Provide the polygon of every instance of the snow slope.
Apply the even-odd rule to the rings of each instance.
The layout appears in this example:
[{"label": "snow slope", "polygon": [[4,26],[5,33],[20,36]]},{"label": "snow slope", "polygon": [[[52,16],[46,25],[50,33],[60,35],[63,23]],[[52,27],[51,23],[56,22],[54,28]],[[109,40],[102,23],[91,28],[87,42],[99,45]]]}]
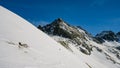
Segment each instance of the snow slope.
[{"label": "snow slope", "polygon": [[[57,41],[61,41],[61,40],[66,42],[72,51],[72,53],[76,55],[77,57],[78,55],[78,58],[82,59],[84,63],[88,64],[90,67],[91,68],[120,68],[120,59],[117,58],[116,55],[119,55],[120,52],[119,51],[115,49],[115,45],[116,47],[120,46],[120,43],[115,42],[111,42],[111,43],[106,41],[106,42],[102,44],[98,44],[95,42],[91,40],[89,40],[89,45],[90,43],[93,47],[92,46],[92,51],[90,55],[87,55],[82,52],[79,50],[79,46],[77,46],[73,43],[71,41],[70,42],[68,38],[66,38],[58,36],[50,36]],[[82,46],[81,44],[80,46]]]},{"label": "snow slope", "polygon": [[[81,59],[77,57],[67,50],[62,46],[48,36],[46,34],[39,30],[31,24],[22,18],[17,15],[6,9],[1,6],[0,7],[0,68],[89,68],[89,67],[86,63],[82,63],[85,62]],[[23,44],[27,44],[28,46],[27,48],[23,46],[20,47],[19,42],[21,42]]]}]

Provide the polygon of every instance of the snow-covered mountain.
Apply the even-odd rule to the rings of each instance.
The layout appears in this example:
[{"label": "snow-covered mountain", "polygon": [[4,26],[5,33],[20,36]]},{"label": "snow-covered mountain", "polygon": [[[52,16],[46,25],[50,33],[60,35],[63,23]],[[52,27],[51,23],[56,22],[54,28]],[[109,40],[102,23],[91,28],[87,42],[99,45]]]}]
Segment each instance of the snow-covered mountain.
[{"label": "snow-covered mountain", "polygon": [[[57,18],[59,19],[54,20],[52,23],[42,27],[42,29],[40,25],[38,28],[42,30],[48,34],[56,38],[57,35],[58,39],[59,40],[55,39],[62,44],[68,49],[72,51],[68,45],[68,43],[73,44],[76,46],[77,46],[79,47],[76,47],[84,53],[89,55],[89,53],[90,55],[92,50],[90,49],[92,48],[88,41],[91,40],[92,40],[92,38],[90,34],[82,29],[80,29],[81,27],[80,26],[78,27],[72,26],[63,21],[61,18]],[[67,38],[64,40],[62,39]],[[78,45],[83,45],[81,46]],[[60,40],[59,38],[60,36]]]},{"label": "snow-covered mountain", "polygon": [[111,41],[117,41],[118,43],[119,39],[118,36],[119,38],[119,33],[117,34],[113,33],[115,32],[109,31],[102,31],[102,32],[96,35],[95,38],[101,42],[102,43],[106,41],[104,40]]},{"label": "snow-covered mountain", "polygon": [[41,31],[39,30],[27,21],[22,18],[21,17],[6,9],[1,6],[0,7],[0,68],[89,68],[88,63],[83,60],[84,59],[79,58],[75,55],[70,52],[61,45],[55,41],[47,35]]},{"label": "snow-covered mountain", "polygon": [[[94,41],[99,41],[91,36],[89,33],[80,27],[78,27],[72,26],[66,23],[61,19],[60,18],[55,20],[53,23],[43,27],[38,26],[40,28],[47,33],[46,34],[40,30],[39,30],[27,21],[10,11],[1,6],[0,7],[0,68],[120,68],[120,54],[119,49],[120,43],[116,42],[117,41],[111,42],[110,42],[106,40],[104,43],[100,44],[99,44]],[[47,35],[48,34],[49,34],[49,36]]]},{"label": "snow-covered mountain", "polygon": [[[58,42],[62,44],[65,48],[69,50],[74,54],[78,56],[78,57],[83,59],[86,63],[87,62],[90,67],[88,68],[101,68],[98,66],[96,65],[102,64],[103,67],[108,68],[120,68],[120,44],[117,39],[117,36],[111,31],[106,31],[105,33],[105,31],[99,34],[95,37],[94,37],[89,33],[85,30],[79,26],[80,27],[75,26],[72,26],[64,21],[60,18],[59,18],[55,20],[50,24],[48,24],[42,27],[39,24],[38,28],[46,33]],[[104,37],[105,35],[105,39]],[[84,57],[83,55],[84,53]]]}]

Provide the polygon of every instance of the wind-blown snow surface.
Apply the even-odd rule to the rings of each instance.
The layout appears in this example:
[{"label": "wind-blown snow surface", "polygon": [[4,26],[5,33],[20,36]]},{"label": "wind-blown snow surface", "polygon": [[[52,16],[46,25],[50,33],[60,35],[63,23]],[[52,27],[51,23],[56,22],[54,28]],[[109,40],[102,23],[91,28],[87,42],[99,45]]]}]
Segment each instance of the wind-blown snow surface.
[{"label": "wind-blown snow surface", "polygon": [[[1,6],[0,7],[0,68],[89,68],[89,66],[84,63],[83,63],[82,59],[79,58],[74,55],[67,50],[62,46],[45,34],[41,31],[39,30],[28,22],[10,11],[6,9]],[[27,44],[28,46],[27,48],[23,47],[18,47],[21,46],[17,43],[21,42],[23,44]]]}]

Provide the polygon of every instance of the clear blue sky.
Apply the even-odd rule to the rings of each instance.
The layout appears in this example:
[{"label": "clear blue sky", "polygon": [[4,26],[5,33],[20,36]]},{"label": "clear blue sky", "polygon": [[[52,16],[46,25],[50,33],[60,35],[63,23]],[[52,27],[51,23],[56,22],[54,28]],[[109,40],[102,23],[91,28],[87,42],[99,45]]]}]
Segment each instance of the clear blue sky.
[{"label": "clear blue sky", "polygon": [[67,22],[72,25],[78,25],[82,27],[88,31],[90,33],[94,35],[104,30],[113,30],[115,32],[120,31],[120,0],[0,0],[0,5],[1,5],[16,13],[24,18],[36,26],[39,24],[45,25],[44,24],[50,23],[55,19],[59,17],[64,19]]}]

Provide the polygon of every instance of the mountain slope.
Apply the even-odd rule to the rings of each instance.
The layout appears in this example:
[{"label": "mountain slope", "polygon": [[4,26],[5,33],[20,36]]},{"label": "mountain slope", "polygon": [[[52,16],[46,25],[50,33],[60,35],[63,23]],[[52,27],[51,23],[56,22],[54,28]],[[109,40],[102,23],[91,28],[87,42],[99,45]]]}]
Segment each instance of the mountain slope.
[{"label": "mountain slope", "polygon": [[110,37],[110,41],[112,38],[112,40],[116,39],[116,37],[114,33],[110,32],[107,33],[107,39],[105,36],[106,40],[104,40],[103,38],[104,42],[101,42],[101,40],[95,38],[88,33],[87,31],[80,27],[72,26],[68,24],[60,18],[59,18],[55,20],[51,23],[44,26],[43,27],[39,26],[38,29],[40,29],[46,33],[58,42],[62,44],[65,48],[69,50],[74,54],[78,56],[80,58],[84,60],[84,63],[89,64],[87,65],[91,67],[89,68],[101,68],[99,67],[106,68],[119,68],[120,66],[120,53],[119,51],[120,47],[120,43],[116,42],[113,42],[107,41]]},{"label": "mountain slope", "polygon": [[89,68],[89,66],[85,64],[83,60],[77,57],[71,53],[62,46],[48,36],[46,34],[39,30],[28,22],[17,15],[4,8],[1,5],[0,7],[0,68]]}]

